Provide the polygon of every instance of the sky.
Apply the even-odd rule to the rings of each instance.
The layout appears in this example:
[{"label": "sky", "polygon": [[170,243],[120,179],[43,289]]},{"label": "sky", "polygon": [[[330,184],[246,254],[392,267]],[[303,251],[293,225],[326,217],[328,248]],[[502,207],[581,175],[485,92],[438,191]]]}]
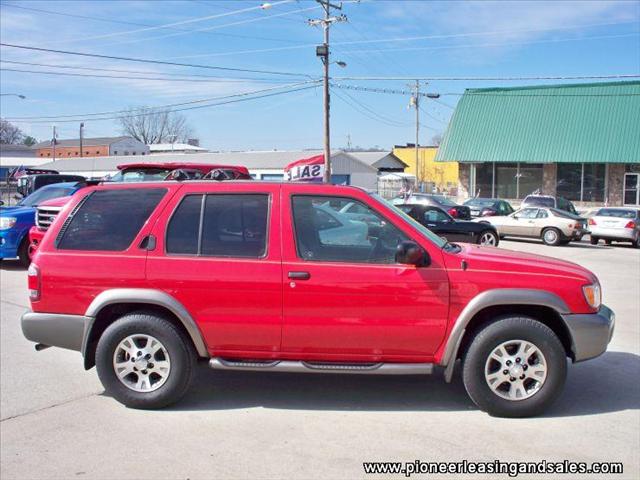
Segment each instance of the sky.
[{"label": "sky", "polygon": [[[171,105],[185,115],[201,145],[213,151],[321,148],[323,140],[323,92],[319,82],[323,66],[315,54],[315,45],[322,43],[322,27],[309,25],[307,20],[322,17],[322,8],[313,0],[272,0],[268,9],[259,1],[184,0],[140,1],[30,1],[0,0],[0,38],[2,43],[55,50],[199,65],[194,67],[124,61],[0,46],[0,92],[26,95],[24,100],[8,95],[0,96],[0,115],[39,140],[50,140],[54,124],[60,138],[77,138],[80,120],[85,122],[85,137],[120,135],[114,112],[100,116],[86,114],[119,111],[139,106],[156,107]],[[571,83],[601,80],[471,80],[477,78],[625,75],[640,75],[640,0],[568,1],[360,1],[344,1],[342,11],[348,21],[335,23],[330,28],[331,60],[347,62],[344,68],[332,63],[331,126],[332,147],[388,148],[415,141],[415,110],[408,108],[412,78],[436,78],[421,83],[421,90],[441,94],[440,98],[421,102],[420,144],[430,143],[434,136],[443,134],[460,95],[466,88]],[[395,94],[357,90],[363,88],[401,91]]]}]

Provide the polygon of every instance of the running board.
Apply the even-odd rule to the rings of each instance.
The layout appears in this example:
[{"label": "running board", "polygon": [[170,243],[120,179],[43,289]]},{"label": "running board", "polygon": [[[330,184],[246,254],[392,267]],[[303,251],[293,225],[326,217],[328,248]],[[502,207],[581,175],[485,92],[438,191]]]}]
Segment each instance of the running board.
[{"label": "running board", "polygon": [[262,371],[297,373],[334,373],[403,375],[432,374],[434,366],[432,363],[368,363],[364,364],[350,363],[330,363],[299,361],[278,360],[274,361],[236,361],[214,357],[209,360],[209,365],[212,369],[221,370]]}]

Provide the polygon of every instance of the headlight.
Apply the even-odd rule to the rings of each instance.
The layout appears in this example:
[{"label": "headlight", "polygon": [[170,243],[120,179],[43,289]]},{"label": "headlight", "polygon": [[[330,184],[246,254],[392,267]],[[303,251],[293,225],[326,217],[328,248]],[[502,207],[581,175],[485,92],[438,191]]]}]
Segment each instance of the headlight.
[{"label": "headlight", "polygon": [[14,217],[0,217],[0,230],[6,230],[12,228],[16,223],[17,219]]},{"label": "headlight", "polygon": [[584,296],[586,301],[592,308],[597,310],[601,304],[601,288],[599,284],[592,285],[583,286],[583,290]]}]

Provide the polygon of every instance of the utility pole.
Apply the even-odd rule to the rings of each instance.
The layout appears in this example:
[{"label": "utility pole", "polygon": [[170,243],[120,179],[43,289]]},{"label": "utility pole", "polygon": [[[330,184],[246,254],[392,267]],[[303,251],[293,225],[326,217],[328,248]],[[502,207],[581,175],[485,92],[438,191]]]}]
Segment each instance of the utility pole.
[{"label": "utility pole", "polygon": [[56,159],[56,145],[57,141],[56,136],[56,127],[54,124],[53,129],[52,146],[53,151],[52,153],[54,163]]},{"label": "utility pole", "polygon": [[83,133],[84,123],[80,123],[79,136],[80,158],[81,157],[83,157]]},{"label": "utility pole", "polygon": [[308,23],[313,26],[322,25],[324,35],[323,40],[323,44],[316,47],[316,55],[322,59],[324,70],[323,80],[324,102],[324,171],[323,180],[326,184],[331,182],[331,170],[330,129],[330,108],[329,75],[330,55],[329,46],[329,30],[331,25],[335,22],[347,21],[346,16],[342,14],[336,17],[331,17],[331,9],[342,10],[342,2],[338,5],[331,3],[327,0],[315,0],[324,8],[324,18],[321,19],[309,20]]},{"label": "utility pole", "polygon": [[415,152],[416,174],[416,187],[419,187],[420,183],[420,163],[419,148],[420,114],[420,97],[424,96],[425,98],[436,99],[440,97],[440,94],[434,93],[420,93],[420,81],[415,79],[415,85],[411,86],[413,89],[413,93],[409,105],[415,107],[416,122],[415,129]]}]

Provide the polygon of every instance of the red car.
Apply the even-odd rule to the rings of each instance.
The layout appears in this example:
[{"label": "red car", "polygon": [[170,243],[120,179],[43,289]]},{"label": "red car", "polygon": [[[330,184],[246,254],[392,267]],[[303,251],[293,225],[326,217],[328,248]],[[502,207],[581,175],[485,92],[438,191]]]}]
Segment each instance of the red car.
[{"label": "red car", "polygon": [[[190,386],[198,361],[206,361],[213,369],[329,373],[390,374],[429,374],[442,365],[446,381],[451,380],[457,358],[461,360],[464,385],[475,404],[493,415],[515,417],[535,415],[545,410],[561,391],[566,377],[567,357],[576,363],[604,353],[614,330],[614,313],[601,303],[600,284],[592,272],[563,260],[465,244],[449,244],[381,199],[358,188],[317,184],[290,184],[259,182],[196,182],[103,184],[80,191],[55,219],[36,254],[27,276],[32,310],[22,316],[23,333],[40,350],[52,345],[82,352],[85,368],[95,367],[106,390],[124,405],[137,408],[159,408],[180,400]],[[378,222],[353,221],[339,212],[349,201],[363,206]]]},{"label": "red car", "polygon": [[[109,179],[110,182],[130,182],[172,180],[209,179],[216,180],[252,180],[247,168],[242,166],[177,162],[160,162],[158,163],[138,163],[118,165],[118,173]],[[36,214],[36,225],[30,228],[28,253],[30,258],[34,255],[48,228],[57,214],[69,200],[69,196],[43,202],[38,206]]]}]

